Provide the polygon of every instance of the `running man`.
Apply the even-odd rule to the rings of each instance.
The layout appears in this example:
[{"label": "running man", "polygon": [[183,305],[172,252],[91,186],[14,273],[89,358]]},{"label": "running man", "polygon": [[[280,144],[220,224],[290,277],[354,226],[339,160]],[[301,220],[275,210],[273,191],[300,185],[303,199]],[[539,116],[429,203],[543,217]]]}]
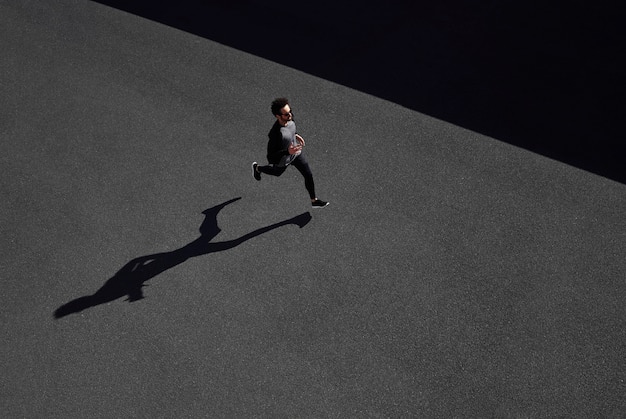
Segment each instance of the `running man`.
[{"label": "running man", "polygon": [[268,135],[269,139],[267,147],[267,159],[270,164],[265,166],[259,166],[257,162],[252,163],[253,176],[257,181],[261,181],[261,173],[275,176],[279,176],[283,174],[289,165],[293,165],[301,173],[304,178],[306,188],[309,194],[313,208],[323,208],[330,203],[321,200],[316,197],[314,182],[311,170],[303,152],[305,141],[296,131],[296,127],[291,109],[287,98],[276,98],[271,105],[271,110],[276,119]]}]

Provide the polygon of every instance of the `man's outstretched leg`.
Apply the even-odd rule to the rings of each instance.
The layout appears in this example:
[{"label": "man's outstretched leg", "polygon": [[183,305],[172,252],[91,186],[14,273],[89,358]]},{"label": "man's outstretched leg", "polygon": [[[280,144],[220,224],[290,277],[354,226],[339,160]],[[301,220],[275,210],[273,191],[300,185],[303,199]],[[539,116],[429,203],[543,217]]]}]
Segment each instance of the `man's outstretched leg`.
[{"label": "man's outstretched leg", "polygon": [[321,200],[316,197],[314,179],[309,165],[306,159],[302,153],[293,161],[292,165],[301,173],[304,178],[305,183],[305,187],[309,194],[311,200],[311,204],[313,208],[322,208],[328,205],[329,203]]}]

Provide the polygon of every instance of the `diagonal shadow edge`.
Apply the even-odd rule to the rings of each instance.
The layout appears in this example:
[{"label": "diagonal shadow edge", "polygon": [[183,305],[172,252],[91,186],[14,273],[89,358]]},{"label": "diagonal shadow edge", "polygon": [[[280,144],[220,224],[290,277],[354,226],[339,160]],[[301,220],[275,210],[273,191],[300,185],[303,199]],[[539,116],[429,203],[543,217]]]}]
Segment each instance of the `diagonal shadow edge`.
[{"label": "diagonal shadow edge", "polygon": [[145,282],[191,258],[231,249],[253,238],[278,228],[292,224],[302,228],[309,223],[312,218],[308,211],[293,217],[255,230],[235,239],[221,242],[211,242],[220,232],[217,221],[217,215],[226,206],[240,199],[235,198],[203,211],[205,218],[200,228],[200,237],[180,248],[173,251],[157,253],[138,257],[133,259],[124,265],[113,277],[108,280],[93,294],[80,297],[63,304],[54,311],[54,318],[59,319],[68,315],[127,296],[127,301],[132,302],[144,298],[142,292]]},{"label": "diagonal shadow edge", "polygon": [[[544,4],[536,9],[521,2],[470,4],[457,0],[412,3],[401,0],[364,3],[355,14],[349,5],[322,0],[313,4],[294,2],[286,6],[249,0],[221,3],[186,0],[160,2],[108,0],[91,0],[175,28],[392,102],[416,111],[618,182],[626,184],[626,169],[621,160],[621,105],[625,96],[619,92],[624,68],[615,52],[624,49],[623,25],[615,18],[586,4]],[[297,21],[297,30],[289,31],[289,54],[277,46],[274,22]]]}]

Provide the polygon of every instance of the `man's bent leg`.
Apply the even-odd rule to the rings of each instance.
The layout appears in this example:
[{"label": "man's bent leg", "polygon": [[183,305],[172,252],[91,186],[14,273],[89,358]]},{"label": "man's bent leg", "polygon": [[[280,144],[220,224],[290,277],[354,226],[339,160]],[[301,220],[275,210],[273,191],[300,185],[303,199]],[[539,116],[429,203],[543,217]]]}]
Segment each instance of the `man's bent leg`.
[{"label": "man's bent leg", "polygon": [[257,169],[259,172],[274,176],[278,176],[282,175],[285,171],[287,167],[288,166],[281,167],[273,165],[268,165],[264,166],[258,166]]}]

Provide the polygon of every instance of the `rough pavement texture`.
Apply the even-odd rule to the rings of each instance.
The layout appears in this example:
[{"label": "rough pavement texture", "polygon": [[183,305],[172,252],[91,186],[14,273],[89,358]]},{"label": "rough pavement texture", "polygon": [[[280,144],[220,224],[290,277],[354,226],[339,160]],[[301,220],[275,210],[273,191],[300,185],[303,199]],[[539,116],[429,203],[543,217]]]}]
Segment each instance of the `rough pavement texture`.
[{"label": "rough pavement texture", "polygon": [[[85,0],[60,0],[53,3],[0,1],[0,80],[3,183],[0,188],[2,355],[1,398],[5,417],[621,417],[625,411],[625,304],[626,186],[438,120],[406,108],[175,29]],[[266,134],[273,122],[268,103],[279,94],[291,98],[299,131],[305,138],[320,198],[332,201],[328,208],[312,211],[299,174],[292,168],[280,178],[252,179],[249,163],[264,160]]]}]

